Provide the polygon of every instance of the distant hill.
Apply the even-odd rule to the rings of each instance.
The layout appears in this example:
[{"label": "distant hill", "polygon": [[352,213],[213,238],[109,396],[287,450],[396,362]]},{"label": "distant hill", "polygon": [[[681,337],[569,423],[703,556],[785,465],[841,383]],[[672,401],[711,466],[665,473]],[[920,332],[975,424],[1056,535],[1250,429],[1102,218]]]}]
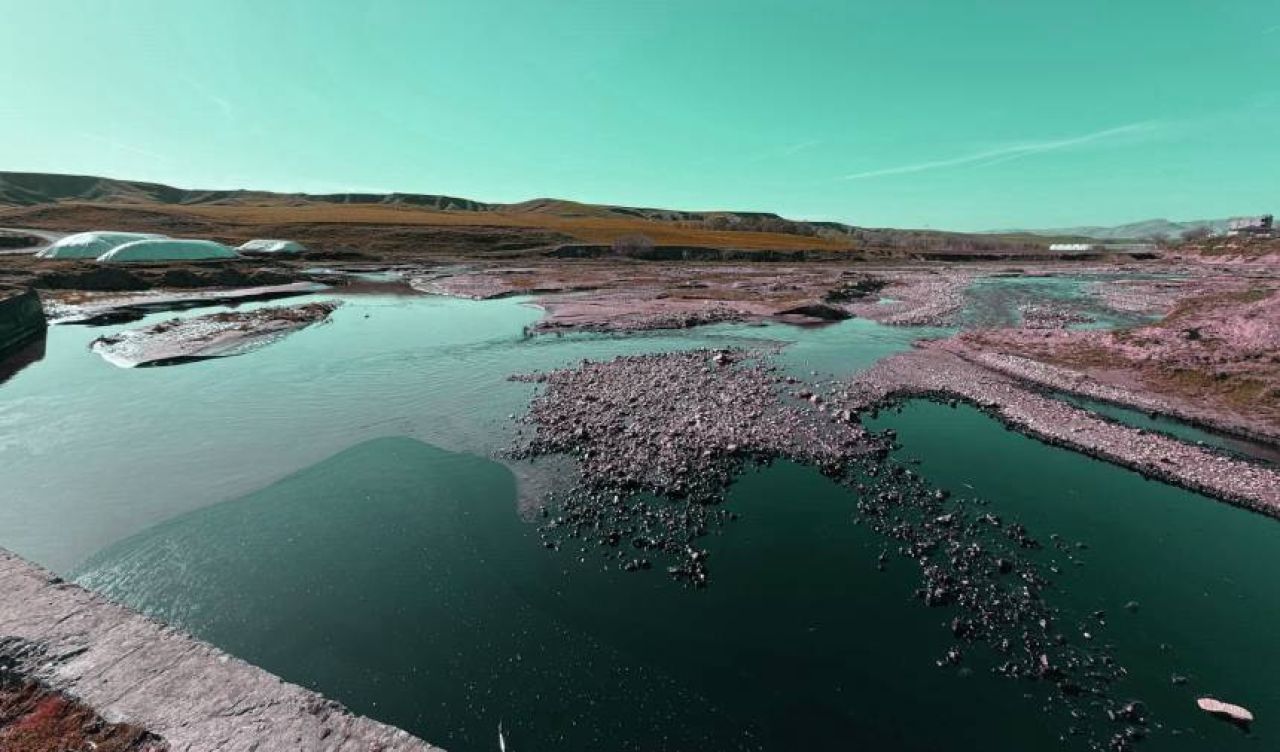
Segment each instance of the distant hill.
[{"label": "distant hill", "polygon": [[722,211],[695,211],[589,204],[553,198],[540,198],[511,204],[489,203],[443,195],[402,193],[342,193],[326,194],[286,193],[252,190],[183,189],[161,184],[91,176],[0,171],[0,206],[32,206],[70,201],[133,205],[138,204],[238,206],[299,206],[321,204],[412,206],[443,211],[533,213],[567,217],[627,217],[666,221],[703,221],[715,217],[747,222],[786,221],[773,213]]},{"label": "distant hill", "polygon": [[1048,237],[1079,237],[1100,240],[1123,240],[1144,239],[1156,236],[1176,238],[1189,230],[1206,228],[1217,234],[1225,231],[1228,219],[1197,220],[1180,222],[1163,219],[1151,219],[1143,221],[1114,226],[1084,226],[1067,228],[1018,230],[1006,232],[1011,233],[1023,233]]},{"label": "distant hill", "polygon": [[493,209],[495,205],[442,195],[341,193],[332,194],[279,193],[266,191],[183,189],[161,184],[91,176],[12,172],[0,172],[0,206],[30,206],[68,201],[83,201],[116,204],[212,205],[303,205],[311,203],[408,205],[443,210],[486,211]]},{"label": "distant hill", "polygon": [[1033,233],[961,233],[927,230],[861,227],[837,222],[791,220],[770,212],[742,211],[700,211],[593,204],[553,198],[539,198],[516,203],[491,203],[444,195],[401,193],[350,193],[316,194],[242,190],[186,189],[155,183],[92,176],[0,171],[0,206],[10,224],[54,229],[100,225],[151,231],[194,232],[214,219],[234,217],[246,224],[267,222],[281,232],[299,233],[298,227],[280,227],[292,223],[374,222],[416,226],[536,228],[591,242],[609,242],[627,234],[645,234],[658,243],[735,248],[853,248],[890,254],[931,252],[958,254],[1048,252],[1048,241]]}]

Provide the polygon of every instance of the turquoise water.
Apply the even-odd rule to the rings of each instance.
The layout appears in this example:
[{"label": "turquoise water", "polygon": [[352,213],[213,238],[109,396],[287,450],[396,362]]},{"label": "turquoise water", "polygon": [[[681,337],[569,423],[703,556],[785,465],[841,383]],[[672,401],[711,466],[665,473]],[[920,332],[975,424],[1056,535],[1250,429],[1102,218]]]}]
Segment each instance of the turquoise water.
[{"label": "turquoise water", "polygon": [[[1150,749],[1258,749],[1275,745],[1276,731],[1269,723],[1258,723],[1252,736],[1224,732],[1221,723],[1196,712],[1192,704],[1196,696],[1235,697],[1262,718],[1280,715],[1280,688],[1270,679],[1280,668],[1280,651],[1269,637],[1280,616],[1280,582],[1269,573],[1280,557],[1280,526],[1272,521],[1068,451],[1047,447],[997,427],[993,421],[970,407],[953,410],[935,404],[914,403],[901,414],[881,417],[878,424],[898,430],[904,459],[919,459],[925,476],[939,485],[989,500],[993,509],[1016,517],[1043,538],[1054,532],[1070,543],[1088,546],[1075,552],[1079,565],[1062,555],[1052,556],[1063,569],[1054,597],[1058,604],[1084,617],[1097,609],[1107,612],[1107,624],[1098,637],[1115,645],[1118,659],[1131,673],[1127,689],[1144,700],[1165,726],[1144,747]],[[1175,686],[1170,679],[1175,674],[1189,677],[1186,686]],[[1133,614],[1123,607],[1132,600],[1140,605]]]},{"label": "turquoise water", "polygon": [[[630,574],[602,567],[595,551],[546,551],[519,500],[525,469],[492,459],[512,435],[507,415],[520,413],[536,386],[506,381],[508,375],[624,353],[759,341],[793,343],[779,357],[792,372],[848,373],[936,331],[890,329],[859,320],[819,329],[727,326],[631,337],[582,336],[523,339],[519,332],[539,314],[521,302],[351,296],[329,325],[312,328],[250,355],[165,368],[120,371],[86,350],[89,340],[114,329],[52,329],[45,358],[0,386],[0,543],[269,669],[452,750],[493,750],[500,721],[511,749],[765,749],[1020,750],[1083,747],[1059,742],[1069,720],[1041,713],[1043,686],[994,677],[980,655],[957,669],[934,666],[950,642],[948,609],[925,609],[913,596],[919,572],[867,526],[853,524],[855,494],[808,469],[785,462],[743,476],[726,503],[739,517],[707,538],[714,581],[705,591],[680,588],[658,572]],[[1042,541],[1055,532],[1072,544],[1071,558],[1049,547],[1039,555],[1062,569],[1048,595],[1070,622],[1104,609],[1108,626],[1095,629],[1131,673],[1116,691],[1147,701],[1160,725],[1143,747],[1151,750],[1254,749],[1275,743],[1266,719],[1280,716],[1280,693],[1269,680],[1280,666],[1280,651],[1267,637],[1280,615],[1280,526],[1266,519],[1006,431],[978,411],[915,402],[874,422],[900,432],[899,459],[958,496],[982,497],[1007,520],[1022,520]],[[1191,703],[1202,692],[1250,706],[1261,719],[1251,736],[1202,715]],[[888,569],[877,572],[877,556],[889,550]]]},{"label": "turquoise water", "polygon": [[[487,456],[506,446],[511,438],[509,415],[522,413],[534,387],[506,380],[512,374],[573,365],[583,359],[679,348],[794,342],[779,362],[798,374],[817,371],[846,372],[908,347],[913,339],[937,333],[926,329],[892,329],[857,319],[822,328],[800,328],[784,325],[707,327],[684,332],[613,337],[597,335],[524,338],[521,331],[541,314],[519,299],[479,302],[430,296],[347,296],[329,324],[311,327],[254,354],[165,368],[123,370],[108,364],[87,349],[93,338],[174,316],[162,312],[126,325],[99,327],[61,326],[50,328],[44,358],[0,386],[0,464],[5,482],[0,494],[0,545],[57,570],[65,570],[98,549],[168,517],[248,493],[362,441],[383,436],[408,436],[449,449]],[[182,312],[185,317],[226,308],[205,308]],[[314,295],[294,301],[330,299]]]},{"label": "turquoise water", "polygon": [[[965,326],[987,327],[1011,327],[1023,324],[1019,305],[1033,303],[1061,303],[1089,317],[1090,321],[1074,324],[1069,328],[1121,328],[1150,322],[1152,317],[1111,309],[1091,292],[1092,285],[1116,276],[1100,275],[1069,275],[982,277],[974,280],[966,290],[967,302],[959,317]],[[1126,279],[1147,278],[1152,275],[1126,275]]]}]

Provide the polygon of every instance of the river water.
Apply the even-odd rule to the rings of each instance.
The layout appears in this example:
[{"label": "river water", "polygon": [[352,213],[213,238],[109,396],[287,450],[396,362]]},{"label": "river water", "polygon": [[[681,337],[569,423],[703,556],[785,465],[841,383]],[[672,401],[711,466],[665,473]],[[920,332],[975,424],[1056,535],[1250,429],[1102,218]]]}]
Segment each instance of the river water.
[{"label": "river water", "polygon": [[[507,381],[509,375],[631,353],[766,341],[791,343],[778,357],[795,374],[852,372],[939,331],[892,328],[857,320],[817,329],[726,325],[658,335],[522,337],[539,313],[519,300],[476,302],[426,297],[348,296],[332,321],[247,355],[165,368],[118,370],[87,351],[89,341],[121,327],[51,329],[44,358],[0,386],[0,544],[351,707],[453,750],[495,750],[500,722],[511,750],[643,750],[788,749],[1016,750],[1085,747],[1066,735],[1069,720],[1040,712],[1044,685],[995,677],[980,655],[956,668],[934,666],[950,642],[947,609],[926,609],[912,596],[919,579],[914,562],[892,557],[883,573],[875,565],[887,543],[865,526],[853,524],[855,495],[809,469],[784,462],[745,474],[726,502],[738,517],[706,539],[714,575],[706,590],[685,589],[657,572],[625,574],[571,550],[545,551],[514,469],[494,459],[537,386]],[[873,422],[899,432],[898,459],[957,495],[979,498],[1041,538],[1059,534],[1073,552],[1044,551],[1063,572],[1045,598],[1081,624],[1102,609],[1106,624],[1091,627],[1130,673],[1116,691],[1146,701],[1156,722],[1145,749],[1258,749],[1280,739],[1268,719],[1280,716],[1280,647],[1268,637],[1280,617],[1280,524],[1007,431],[976,410],[912,403]],[[1248,735],[1195,710],[1200,693],[1248,705],[1260,720]]]}]

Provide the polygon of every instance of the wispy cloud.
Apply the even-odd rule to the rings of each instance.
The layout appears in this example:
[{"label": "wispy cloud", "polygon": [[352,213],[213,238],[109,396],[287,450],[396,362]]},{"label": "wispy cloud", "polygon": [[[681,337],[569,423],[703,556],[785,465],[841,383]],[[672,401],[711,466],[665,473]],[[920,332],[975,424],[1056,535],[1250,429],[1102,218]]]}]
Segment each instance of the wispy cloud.
[{"label": "wispy cloud", "polygon": [[1023,142],[951,158],[895,166],[841,175],[836,180],[849,181],[951,168],[976,164],[993,164],[1047,152],[1068,149],[1122,136],[1150,134],[1158,130],[1161,124],[1157,121],[1145,121],[1111,128],[1078,136],[1058,139]]},{"label": "wispy cloud", "polygon": [[157,161],[165,162],[169,161],[168,156],[132,144],[91,132],[80,132],[79,135],[84,139],[117,151],[121,151],[140,156],[144,156]]},{"label": "wispy cloud", "polygon": [[790,157],[821,145],[822,141],[814,139],[795,142],[764,150],[744,157],[740,162],[747,163],[756,163],[765,161]]},{"label": "wispy cloud", "polygon": [[1262,32],[1264,35],[1268,35],[1280,32],[1280,25],[1275,25],[1266,29]]},{"label": "wispy cloud", "polygon": [[181,78],[187,87],[218,109],[227,120],[235,121],[235,108],[229,100],[215,93],[203,84],[191,77],[185,76]]},{"label": "wispy cloud", "polygon": [[814,139],[793,143],[774,152],[775,156],[791,156],[798,153],[809,150],[822,144],[822,141]]}]

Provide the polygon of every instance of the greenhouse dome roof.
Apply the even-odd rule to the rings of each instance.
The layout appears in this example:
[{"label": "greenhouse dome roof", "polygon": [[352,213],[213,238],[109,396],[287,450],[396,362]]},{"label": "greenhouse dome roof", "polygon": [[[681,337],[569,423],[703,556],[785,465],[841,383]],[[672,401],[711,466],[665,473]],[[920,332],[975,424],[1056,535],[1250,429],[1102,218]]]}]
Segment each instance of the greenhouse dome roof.
[{"label": "greenhouse dome roof", "polygon": [[208,260],[237,258],[236,252],[221,243],[205,240],[177,239],[162,238],[164,239],[145,239],[121,245],[98,257],[98,261],[104,263],[137,262],[153,262],[179,260]]},{"label": "greenhouse dome roof", "polygon": [[164,239],[166,236],[158,234],[106,231],[90,231],[75,234],[62,238],[37,254],[38,258],[53,259],[96,259],[120,246],[142,240]]}]

